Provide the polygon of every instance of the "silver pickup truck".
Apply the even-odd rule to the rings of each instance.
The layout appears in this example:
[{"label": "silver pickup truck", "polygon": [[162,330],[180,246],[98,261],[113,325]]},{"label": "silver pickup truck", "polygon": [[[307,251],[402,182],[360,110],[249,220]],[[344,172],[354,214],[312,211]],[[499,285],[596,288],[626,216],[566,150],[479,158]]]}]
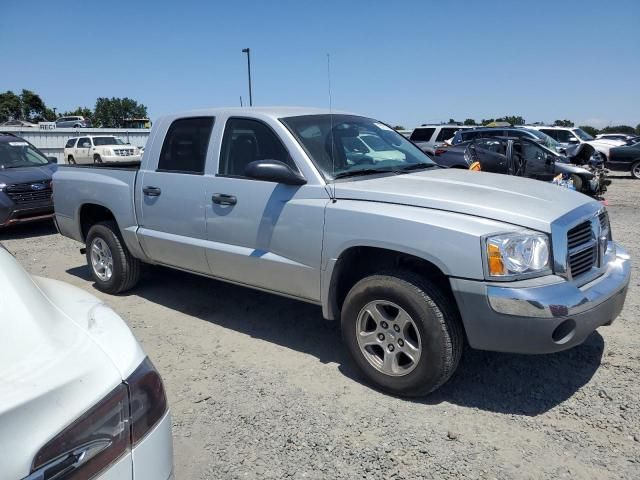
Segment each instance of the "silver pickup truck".
[{"label": "silver pickup truck", "polygon": [[303,108],[231,108],[202,110],[164,117],[155,123],[141,163],[60,167],[53,180],[56,221],[60,233],[85,244],[86,258],[97,288],[113,294],[132,288],[138,280],[142,263],[158,264],[321,305],[324,318],[340,320],[344,341],[356,364],[374,385],[397,395],[425,395],[445,383],[457,367],[465,341],[473,348],[505,352],[546,353],[574,347],[600,326],[612,323],[623,307],[630,275],[630,257],[613,241],[606,208],[582,194],[538,181],[487,173],[438,168],[420,149],[380,121],[360,116]]}]

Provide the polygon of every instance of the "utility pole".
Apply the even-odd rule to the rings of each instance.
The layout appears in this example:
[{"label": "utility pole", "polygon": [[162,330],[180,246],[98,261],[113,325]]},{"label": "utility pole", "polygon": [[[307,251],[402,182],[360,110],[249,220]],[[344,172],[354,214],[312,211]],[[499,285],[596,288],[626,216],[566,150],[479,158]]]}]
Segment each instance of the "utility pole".
[{"label": "utility pole", "polygon": [[251,107],[252,105],[252,86],[251,77],[250,56],[250,48],[243,48],[242,52],[247,54],[248,73],[249,93],[249,101]]}]

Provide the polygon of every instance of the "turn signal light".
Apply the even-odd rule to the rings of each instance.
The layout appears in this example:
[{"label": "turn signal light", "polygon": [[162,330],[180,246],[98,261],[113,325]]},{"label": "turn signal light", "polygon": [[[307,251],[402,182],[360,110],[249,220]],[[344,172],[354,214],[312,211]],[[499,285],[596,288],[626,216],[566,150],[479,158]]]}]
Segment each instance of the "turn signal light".
[{"label": "turn signal light", "polygon": [[497,276],[504,275],[505,271],[504,265],[500,251],[499,247],[496,245],[488,243],[487,246],[488,264],[489,270],[489,274],[493,276]]}]

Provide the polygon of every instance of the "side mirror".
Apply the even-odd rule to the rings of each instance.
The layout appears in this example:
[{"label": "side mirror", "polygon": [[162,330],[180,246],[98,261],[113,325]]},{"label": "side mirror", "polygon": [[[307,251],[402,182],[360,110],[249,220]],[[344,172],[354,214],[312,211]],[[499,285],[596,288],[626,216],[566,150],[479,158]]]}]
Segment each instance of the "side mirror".
[{"label": "side mirror", "polygon": [[255,179],[279,183],[287,185],[302,185],[307,183],[305,179],[298,173],[292,170],[289,166],[282,162],[277,160],[260,160],[249,163],[245,169],[245,176]]},{"label": "side mirror", "polygon": [[572,144],[576,144],[580,142],[579,141],[576,137],[570,137],[569,136],[568,143]]},{"label": "side mirror", "polygon": [[58,162],[58,161],[57,157],[53,156],[52,156],[47,157],[47,158],[50,164],[57,164]]}]

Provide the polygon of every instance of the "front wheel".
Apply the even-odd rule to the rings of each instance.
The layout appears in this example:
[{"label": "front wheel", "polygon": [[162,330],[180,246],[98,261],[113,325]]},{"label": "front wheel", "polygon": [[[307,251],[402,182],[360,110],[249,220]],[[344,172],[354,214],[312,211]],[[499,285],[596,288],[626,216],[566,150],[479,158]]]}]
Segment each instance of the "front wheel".
[{"label": "front wheel", "polygon": [[103,163],[102,159],[101,159],[100,155],[94,155],[93,159],[95,164],[99,164]]},{"label": "front wheel", "polygon": [[86,259],[96,286],[100,290],[107,293],[114,294],[128,290],[134,287],[140,278],[140,261],[131,255],[119,234],[119,230],[116,223],[112,221],[96,223],[90,229],[86,238]]},{"label": "front wheel", "polygon": [[631,169],[631,173],[632,177],[636,179],[640,179],[640,161],[636,161],[636,162],[632,164]]},{"label": "front wheel", "polygon": [[74,164],[75,166],[76,162],[73,156],[71,155],[69,155],[68,158],[68,164]]},{"label": "front wheel", "polygon": [[453,300],[444,295],[440,289],[428,280],[407,271],[397,270],[366,277],[355,285],[348,294],[344,304],[341,323],[343,340],[352,357],[367,379],[381,389],[393,394],[404,396],[421,396],[432,392],[445,383],[457,368],[462,352],[464,336],[458,312]]}]

